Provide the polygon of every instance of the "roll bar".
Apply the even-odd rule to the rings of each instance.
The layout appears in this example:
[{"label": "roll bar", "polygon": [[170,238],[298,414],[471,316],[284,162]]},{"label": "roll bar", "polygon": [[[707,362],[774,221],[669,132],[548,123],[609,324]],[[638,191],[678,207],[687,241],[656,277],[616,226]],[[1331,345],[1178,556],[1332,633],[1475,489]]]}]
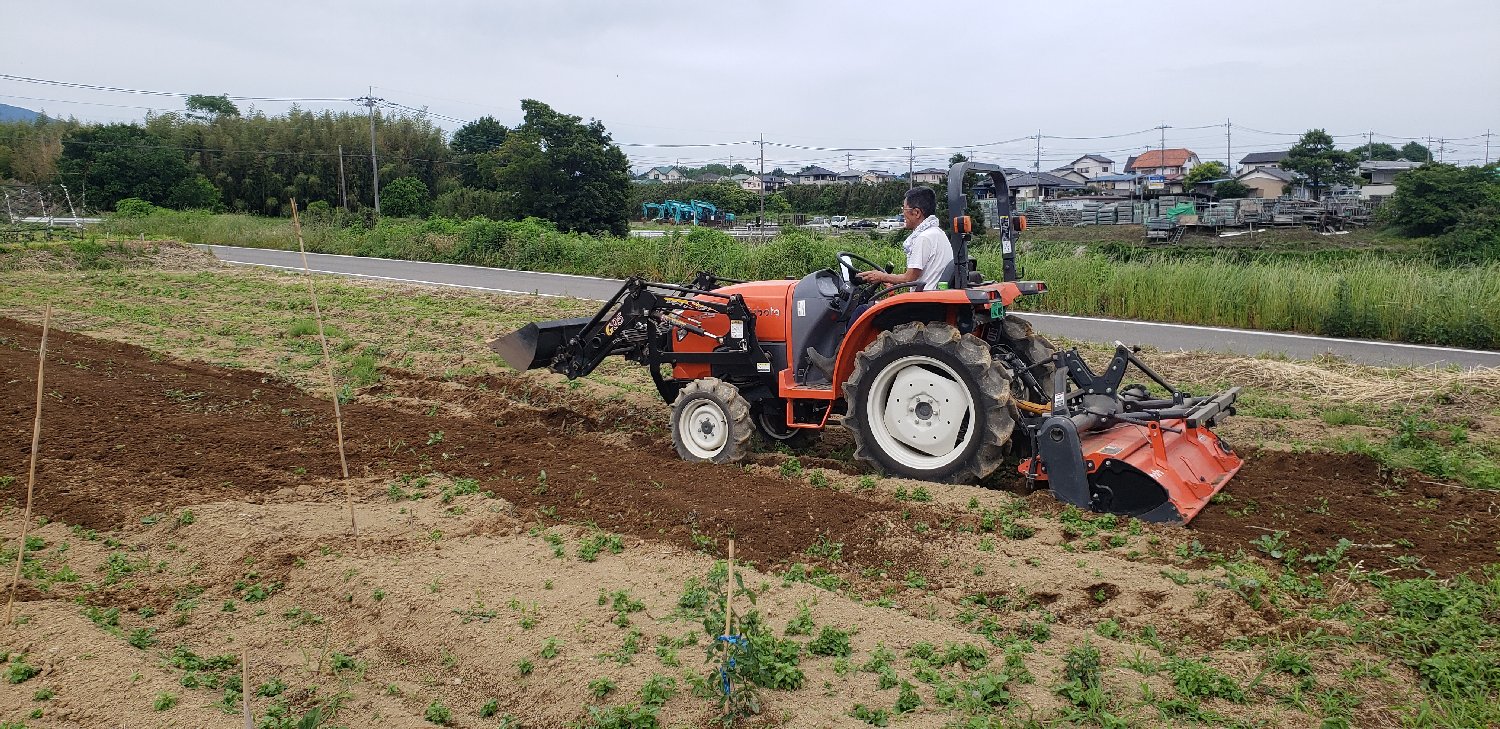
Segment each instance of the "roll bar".
[{"label": "roll bar", "polygon": [[[1011,225],[1012,212],[1008,184],[1002,167],[987,163],[964,161],[952,165],[948,173],[947,194],[950,219],[956,221],[966,215],[966,196],[962,184],[969,171],[988,173],[994,186],[1003,256],[1003,281],[1016,281],[1019,277],[1015,262],[1016,229]],[[954,252],[955,282],[957,288],[967,288],[969,284],[969,274],[973,266],[968,250],[971,226],[961,226],[954,222],[948,234]]]}]

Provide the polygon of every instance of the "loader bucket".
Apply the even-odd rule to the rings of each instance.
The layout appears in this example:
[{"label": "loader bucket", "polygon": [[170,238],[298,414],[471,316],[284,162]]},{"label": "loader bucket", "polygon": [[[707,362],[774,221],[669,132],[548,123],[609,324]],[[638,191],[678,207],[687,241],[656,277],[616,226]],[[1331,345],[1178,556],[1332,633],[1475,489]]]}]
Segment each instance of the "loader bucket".
[{"label": "loader bucket", "polygon": [[523,371],[549,366],[554,362],[559,350],[586,327],[593,319],[588,317],[531,323],[490,343],[490,348],[501,356],[511,368]]}]

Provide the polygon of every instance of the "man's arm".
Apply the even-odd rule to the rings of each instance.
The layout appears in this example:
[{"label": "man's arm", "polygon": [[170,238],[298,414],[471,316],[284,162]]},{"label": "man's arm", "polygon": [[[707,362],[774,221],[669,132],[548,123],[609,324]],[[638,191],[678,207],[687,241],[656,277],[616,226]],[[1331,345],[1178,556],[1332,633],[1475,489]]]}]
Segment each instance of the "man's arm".
[{"label": "man's arm", "polygon": [[918,280],[922,274],[922,269],[916,268],[908,268],[904,274],[888,273],[877,271],[866,271],[859,274],[860,280],[867,283],[901,284]]}]

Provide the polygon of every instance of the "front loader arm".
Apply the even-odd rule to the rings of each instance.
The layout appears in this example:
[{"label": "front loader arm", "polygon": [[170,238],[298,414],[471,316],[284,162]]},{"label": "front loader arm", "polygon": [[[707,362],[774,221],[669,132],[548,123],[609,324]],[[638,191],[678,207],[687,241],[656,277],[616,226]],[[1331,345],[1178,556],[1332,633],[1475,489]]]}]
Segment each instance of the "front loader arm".
[{"label": "front loader arm", "polygon": [[[721,363],[738,365],[769,361],[755,338],[755,317],[739,295],[728,295],[701,288],[651,282],[632,276],[592,317],[533,323],[490,344],[515,369],[549,368],[572,379],[590,375],[608,356],[617,355],[649,365],[679,362]],[[717,352],[673,353],[669,342],[674,329],[715,341]],[[716,334],[682,316],[685,311],[697,312],[704,316],[725,316],[729,321],[724,334]]]}]

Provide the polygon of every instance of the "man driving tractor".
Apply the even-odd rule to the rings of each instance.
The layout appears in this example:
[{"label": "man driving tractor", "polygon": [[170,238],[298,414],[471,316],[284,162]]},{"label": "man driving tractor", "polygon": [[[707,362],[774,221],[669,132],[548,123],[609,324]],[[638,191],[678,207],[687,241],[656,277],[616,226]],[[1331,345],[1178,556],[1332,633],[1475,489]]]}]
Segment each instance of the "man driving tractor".
[{"label": "man driving tractor", "polygon": [[936,290],[951,278],[954,258],[951,243],[941,228],[936,214],[936,195],[932,189],[924,186],[912,188],[904,197],[902,212],[905,228],[912,231],[903,243],[907,270],[903,273],[887,273],[880,271],[866,271],[859,273],[859,280],[864,283],[902,284],[920,280],[920,286],[915,290],[928,291]]}]

